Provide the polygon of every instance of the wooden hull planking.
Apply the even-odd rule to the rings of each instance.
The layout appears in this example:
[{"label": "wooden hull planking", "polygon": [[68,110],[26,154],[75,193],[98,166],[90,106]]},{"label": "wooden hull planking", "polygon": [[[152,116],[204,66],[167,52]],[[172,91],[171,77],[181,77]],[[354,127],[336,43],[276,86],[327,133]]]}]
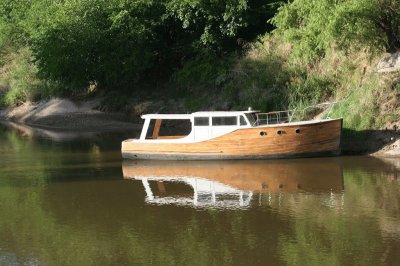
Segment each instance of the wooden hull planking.
[{"label": "wooden hull planking", "polygon": [[293,124],[284,124],[273,126],[264,126],[239,129],[228,134],[205,141],[190,143],[141,143],[129,141],[122,142],[122,154],[123,158],[136,159],[179,160],[203,160],[226,159],[254,159],[277,158],[313,157],[320,156],[334,156],[340,154],[341,131],[342,127],[342,119],[320,121],[315,123]]}]

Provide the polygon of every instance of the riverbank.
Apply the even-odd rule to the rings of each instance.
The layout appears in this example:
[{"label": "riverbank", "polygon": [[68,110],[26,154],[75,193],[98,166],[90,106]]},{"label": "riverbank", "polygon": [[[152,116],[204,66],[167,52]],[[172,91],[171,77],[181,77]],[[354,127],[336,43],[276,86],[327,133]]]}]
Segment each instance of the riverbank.
[{"label": "riverbank", "polygon": [[379,157],[400,157],[400,132],[396,130],[371,130],[357,131],[351,130],[344,128],[342,135],[342,153],[346,155],[369,155]]},{"label": "riverbank", "polygon": [[48,101],[42,101],[38,103],[27,102],[17,107],[4,109],[0,111],[0,120],[4,120],[39,128],[69,131],[95,131],[100,132],[124,130],[135,130],[140,129],[140,125],[131,121],[130,117],[122,113],[110,112],[103,112],[96,109],[100,103],[98,99],[89,101],[73,101],[66,99],[55,98]]},{"label": "riverbank", "polygon": [[[130,115],[114,112],[104,112],[97,109],[100,104],[100,100],[96,99],[87,101],[74,101],[67,99],[54,98],[48,101],[44,101],[37,103],[27,102],[17,107],[4,109],[0,111],[0,120],[9,121],[21,125],[27,125],[33,128],[45,129],[47,132],[51,131],[64,132],[104,132],[132,130],[138,132],[141,128],[139,113],[149,113],[153,112],[151,103],[139,104],[140,108],[135,107]],[[382,157],[396,157],[400,156],[400,132],[397,130],[378,130],[356,131],[344,129],[342,143],[342,150],[344,154],[358,155],[365,154]]]}]

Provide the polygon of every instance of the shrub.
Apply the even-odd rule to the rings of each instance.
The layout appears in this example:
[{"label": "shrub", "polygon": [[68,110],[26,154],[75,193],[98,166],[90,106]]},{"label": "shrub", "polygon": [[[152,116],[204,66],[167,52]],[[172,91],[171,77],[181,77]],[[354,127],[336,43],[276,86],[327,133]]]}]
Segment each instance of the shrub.
[{"label": "shrub", "polygon": [[40,88],[44,83],[37,77],[37,69],[35,65],[32,61],[31,51],[27,47],[19,49],[19,51],[11,56],[9,56],[8,61],[5,66],[2,66],[6,69],[1,78],[1,83],[3,83],[4,91],[3,102],[9,105],[14,105],[28,100],[32,100],[38,96]]}]

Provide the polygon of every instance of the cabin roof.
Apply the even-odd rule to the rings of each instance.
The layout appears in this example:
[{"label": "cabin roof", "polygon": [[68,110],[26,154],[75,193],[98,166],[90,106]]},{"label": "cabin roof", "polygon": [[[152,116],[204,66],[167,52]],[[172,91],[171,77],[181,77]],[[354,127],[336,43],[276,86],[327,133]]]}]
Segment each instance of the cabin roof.
[{"label": "cabin roof", "polygon": [[241,115],[247,113],[254,113],[259,111],[255,111],[253,110],[251,111],[206,111],[196,112],[192,114],[195,116],[232,116]]},{"label": "cabin roof", "polygon": [[244,114],[249,113],[254,113],[258,111],[250,111],[204,111],[196,112],[189,114],[146,114],[141,116],[141,118],[146,119],[191,119],[192,117],[205,116],[235,116]]},{"label": "cabin roof", "polygon": [[146,115],[142,115],[141,118],[146,119],[182,119],[190,119],[192,118],[192,114],[144,114]]}]

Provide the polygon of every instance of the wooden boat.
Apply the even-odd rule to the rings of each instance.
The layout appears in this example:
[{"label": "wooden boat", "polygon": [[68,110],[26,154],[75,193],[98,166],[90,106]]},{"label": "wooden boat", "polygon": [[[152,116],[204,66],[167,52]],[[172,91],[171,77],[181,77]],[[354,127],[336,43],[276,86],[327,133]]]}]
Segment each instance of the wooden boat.
[{"label": "wooden boat", "polygon": [[256,194],[277,193],[285,192],[290,193],[302,192],[323,193],[341,193],[344,189],[342,164],[340,159],[316,158],[318,159],[270,160],[266,161],[256,160],[237,161],[233,160],[221,161],[181,161],[169,162],[165,161],[125,160],[122,165],[123,178],[141,181],[146,194],[146,202],[153,204],[167,204],[196,206],[245,207],[250,205]]},{"label": "wooden boat", "polygon": [[[340,154],[340,147],[342,123],[342,119],[326,119],[295,122],[291,122],[291,117],[283,115],[283,112],[261,113],[251,110],[247,111],[211,112],[197,112],[190,114],[153,114],[143,115],[144,123],[139,139],[129,139],[122,142],[122,154],[123,158],[140,159],[183,160],[244,159],[279,158],[329,156]],[[184,134],[163,134],[163,131],[168,130],[168,126],[162,126],[166,122],[175,121],[186,122],[189,126],[189,131]]]}]

